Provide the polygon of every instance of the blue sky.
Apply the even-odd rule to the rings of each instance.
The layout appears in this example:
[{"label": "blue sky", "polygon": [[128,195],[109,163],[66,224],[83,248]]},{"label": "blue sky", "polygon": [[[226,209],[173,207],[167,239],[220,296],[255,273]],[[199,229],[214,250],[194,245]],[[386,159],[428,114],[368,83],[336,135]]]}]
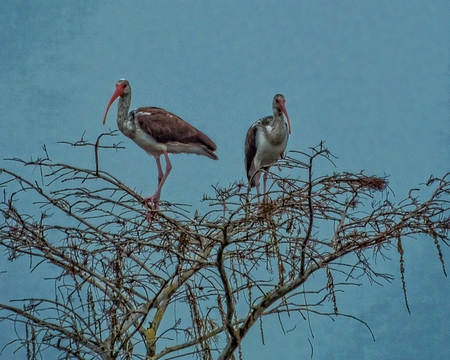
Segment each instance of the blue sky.
[{"label": "blue sky", "polygon": [[[89,1],[63,2],[42,0],[38,3],[22,1],[0,3],[0,71],[3,87],[0,103],[1,112],[0,158],[42,156],[41,145],[46,144],[52,160],[92,166],[92,157],[82,157],[57,142],[78,140],[83,133],[91,141],[108,128],[116,129],[114,106],[104,127],[101,119],[118,78],[128,78],[133,90],[132,108],[150,105],[162,107],[177,114],[209,135],[217,143],[220,162],[192,155],[171,156],[173,169],[162,192],[162,200],[187,203],[200,208],[202,195],[212,191],[210,184],[227,185],[244,177],[243,144],[246,131],[252,122],[270,113],[273,94],[284,93],[293,129],[287,149],[304,151],[323,140],[336,157],[337,168],[325,168],[325,172],[350,171],[389,176],[390,188],[398,201],[432,174],[437,176],[449,171],[450,149],[449,113],[450,75],[450,4],[446,1],[283,1],[225,2]],[[242,349],[246,359],[260,359],[261,355],[300,358],[310,356],[309,339],[313,342],[315,359],[380,358],[400,359],[423,358],[442,358],[447,352],[450,330],[446,321],[450,316],[449,281],[442,273],[434,247],[422,238],[405,243],[408,292],[412,315],[407,314],[399,280],[397,252],[391,254],[392,261],[378,261],[377,266],[396,275],[394,282],[383,287],[368,285],[348,290],[341,298],[341,309],[361,318],[371,326],[377,340],[373,342],[364,327],[355,321],[338,318],[336,323],[324,318],[313,318],[314,339],[303,322],[284,337],[276,324],[267,327],[266,346],[261,345],[256,328],[249,336]],[[151,195],[156,185],[156,162],[128,139],[122,138],[127,149],[102,160],[104,167],[144,195]],[[26,271],[15,282],[28,287]],[[0,262],[2,271],[11,265],[4,259]],[[450,252],[444,248],[445,259],[450,259]]]}]

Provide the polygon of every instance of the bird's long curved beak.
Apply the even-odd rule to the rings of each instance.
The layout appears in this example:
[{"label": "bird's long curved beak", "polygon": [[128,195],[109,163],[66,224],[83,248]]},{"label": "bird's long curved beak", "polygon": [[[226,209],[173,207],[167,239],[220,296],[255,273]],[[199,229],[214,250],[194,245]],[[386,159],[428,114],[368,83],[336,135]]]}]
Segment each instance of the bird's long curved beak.
[{"label": "bird's long curved beak", "polygon": [[291,126],[289,116],[285,107],[285,103],[282,101],[280,102],[281,108],[281,110],[286,117],[287,119],[288,129],[288,133],[291,134]]},{"label": "bird's long curved beak", "polygon": [[116,90],[112,96],[107,106],[103,120],[103,126],[106,122],[107,114],[111,105],[117,98],[123,94],[123,88],[121,88],[118,86],[116,86]]}]

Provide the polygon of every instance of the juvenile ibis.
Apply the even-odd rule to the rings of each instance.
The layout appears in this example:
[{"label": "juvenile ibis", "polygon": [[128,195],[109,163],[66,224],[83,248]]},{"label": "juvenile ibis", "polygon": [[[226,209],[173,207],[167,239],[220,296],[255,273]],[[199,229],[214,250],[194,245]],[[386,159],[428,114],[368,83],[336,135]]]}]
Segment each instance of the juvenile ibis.
[{"label": "juvenile ibis", "polygon": [[[120,79],[116,84],[116,89],[107,106],[103,121],[105,125],[109,108],[116,99],[119,98],[117,118],[117,123],[118,127],[123,134],[128,137],[149,154],[155,158],[158,171],[158,183],[156,191],[152,196],[145,199],[145,204],[147,209],[158,210],[161,190],[172,168],[168,153],[189,153],[206,156],[214,160],[218,160],[217,156],[214,152],[217,148],[216,144],[206,135],[173,113],[157,107],[142,107],[128,113],[130,107],[131,97],[131,88],[129,82],[124,79]],[[161,154],[165,156],[166,166],[165,172],[163,174],[160,158]],[[147,212],[147,219],[151,218],[151,214]]]},{"label": "juvenile ibis", "polygon": [[[250,188],[256,187],[259,202],[260,194],[260,184],[261,168],[266,166],[267,170],[264,174],[264,182],[263,189],[265,198],[266,190],[266,185],[268,174],[267,172],[269,167],[282,157],[286,148],[291,128],[289,117],[285,107],[285,98],[281,93],[274,96],[272,107],[273,109],[273,116],[267,116],[256,121],[249,129],[246,136],[245,145],[245,166]],[[284,120],[283,113],[286,116],[287,124]]]}]

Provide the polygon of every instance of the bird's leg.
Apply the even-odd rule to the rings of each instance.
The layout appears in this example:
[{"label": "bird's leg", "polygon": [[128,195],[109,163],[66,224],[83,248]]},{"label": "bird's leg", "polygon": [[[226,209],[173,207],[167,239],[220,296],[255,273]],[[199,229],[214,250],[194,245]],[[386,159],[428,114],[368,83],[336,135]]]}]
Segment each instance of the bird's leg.
[{"label": "bird's leg", "polygon": [[266,168],[264,172],[263,183],[263,189],[264,193],[263,198],[263,202],[265,202],[267,190],[267,184],[268,174],[269,168],[267,168],[267,170]]},{"label": "bird's leg", "polygon": [[158,185],[159,185],[162,179],[164,174],[163,173],[161,163],[159,155],[156,159],[157,166],[158,170]]},{"label": "bird's leg", "polygon": [[[257,189],[258,201],[258,207],[255,213],[259,215],[260,214],[264,212],[264,208],[266,201],[267,184],[268,174],[268,168],[263,170],[259,170],[259,172],[255,178],[255,185]],[[262,171],[264,171],[263,180],[263,188],[262,203],[260,200],[260,183],[259,179]]]},{"label": "bird's leg", "polygon": [[256,188],[258,200],[258,205],[260,202],[260,182],[259,177],[260,179],[260,173],[257,173],[254,178],[254,183]]},{"label": "bird's leg", "polygon": [[[163,188],[164,183],[168,176],[172,168],[172,167],[167,151],[164,150],[164,155],[166,162],[166,170],[164,174],[162,174],[162,169],[160,160],[159,155],[156,159],[157,164],[158,168],[158,186],[153,196],[149,197],[145,199],[145,203],[148,211],[149,210],[149,202],[150,204],[150,210],[159,210],[159,202],[162,186]],[[147,218],[148,222],[151,222],[152,216],[150,211],[147,212]]]},{"label": "bird's leg", "polygon": [[168,154],[166,150],[164,150],[164,155],[166,162],[166,171],[164,175],[158,185],[158,188],[156,192],[158,200],[160,196],[161,190],[169,174],[172,169],[172,167]]}]

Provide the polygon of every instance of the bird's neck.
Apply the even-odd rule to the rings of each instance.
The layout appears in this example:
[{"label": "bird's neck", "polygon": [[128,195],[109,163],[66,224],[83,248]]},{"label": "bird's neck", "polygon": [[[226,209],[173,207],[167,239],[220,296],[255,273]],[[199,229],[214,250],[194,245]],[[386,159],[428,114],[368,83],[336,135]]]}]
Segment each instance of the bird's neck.
[{"label": "bird's neck", "polygon": [[123,133],[130,138],[132,134],[134,129],[134,123],[130,123],[129,118],[129,114],[128,114],[130,106],[131,100],[131,95],[127,95],[129,96],[120,97],[118,102],[117,123],[118,127],[122,133]]},{"label": "bird's neck", "polygon": [[280,110],[276,109],[274,109],[273,122],[273,126],[275,127],[279,127],[284,126],[284,118],[283,114]]},{"label": "bird's neck", "polygon": [[131,97],[129,96],[122,97],[122,95],[119,99],[118,106],[117,121],[120,122],[120,121],[123,122],[128,117],[128,113],[130,106]]}]

